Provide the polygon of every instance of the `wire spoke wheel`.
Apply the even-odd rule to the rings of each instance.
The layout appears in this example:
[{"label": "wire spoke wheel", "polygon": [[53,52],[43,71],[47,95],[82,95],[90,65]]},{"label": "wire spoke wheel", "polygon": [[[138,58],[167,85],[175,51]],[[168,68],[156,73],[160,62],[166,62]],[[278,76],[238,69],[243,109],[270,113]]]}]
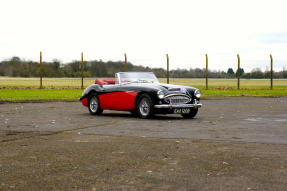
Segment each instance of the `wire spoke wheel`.
[{"label": "wire spoke wheel", "polygon": [[142,116],[147,116],[150,112],[150,108],[147,98],[143,98],[140,103],[139,109]]},{"label": "wire spoke wheel", "polygon": [[139,98],[137,102],[137,112],[139,117],[142,118],[151,118],[153,114],[153,103],[151,97],[147,94],[142,94]]}]

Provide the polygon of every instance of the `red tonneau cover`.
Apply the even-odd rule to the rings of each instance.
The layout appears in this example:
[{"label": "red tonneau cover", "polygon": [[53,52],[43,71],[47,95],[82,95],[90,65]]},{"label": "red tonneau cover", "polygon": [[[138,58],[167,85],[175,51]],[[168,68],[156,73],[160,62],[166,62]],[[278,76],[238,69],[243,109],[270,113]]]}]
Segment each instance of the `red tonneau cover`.
[{"label": "red tonneau cover", "polygon": [[115,84],[115,78],[100,78],[102,79],[97,79],[96,78],[95,83],[101,86],[104,85]]}]

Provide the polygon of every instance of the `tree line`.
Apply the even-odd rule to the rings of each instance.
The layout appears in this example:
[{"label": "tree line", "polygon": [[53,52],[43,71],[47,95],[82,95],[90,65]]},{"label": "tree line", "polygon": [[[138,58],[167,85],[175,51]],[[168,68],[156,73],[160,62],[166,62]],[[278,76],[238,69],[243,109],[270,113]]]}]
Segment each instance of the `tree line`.
[{"label": "tree line", "polygon": [[[40,77],[40,63],[38,62],[24,60],[17,57],[12,57],[11,59],[0,62],[0,76],[19,77]],[[84,71],[83,73],[84,77],[113,77],[116,72],[124,71],[124,61],[111,61],[94,60],[90,61],[84,61]],[[81,77],[81,62],[76,60],[68,63],[62,63],[56,59],[50,62],[43,62],[42,69],[42,77]],[[176,69],[170,71],[170,77],[179,78],[204,78],[206,74],[205,68],[201,69],[199,68],[191,69]],[[127,66],[127,71],[139,71],[154,72],[156,76],[162,78],[166,77],[166,70],[162,68],[153,68],[141,66],[134,65],[128,61]],[[240,74],[241,78],[253,78],[257,79],[264,78],[270,78],[270,71],[263,71],[259,68],[254,69],[250,72],[245,72],[243,68],[240,68]],[[227,71],[208,70],[208,78],[235,78],[238,71],[234,71],[232,68],[228,68]],[[286,70],[278,72],[274,72],[273,77],[276,78],[287,78],[287,72]]]}]

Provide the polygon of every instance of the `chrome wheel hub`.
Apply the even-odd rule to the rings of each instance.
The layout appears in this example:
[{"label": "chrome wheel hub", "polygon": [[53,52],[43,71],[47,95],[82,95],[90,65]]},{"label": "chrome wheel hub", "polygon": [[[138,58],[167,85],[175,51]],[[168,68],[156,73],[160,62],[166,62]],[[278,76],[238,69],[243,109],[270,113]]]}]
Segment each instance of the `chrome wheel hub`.
[{"label": "chrome wheel hub", "polygon": [[96,112],[98,108],[98,101],[97,97],[93,96],[90,100],[90,109],[92,112]]}]

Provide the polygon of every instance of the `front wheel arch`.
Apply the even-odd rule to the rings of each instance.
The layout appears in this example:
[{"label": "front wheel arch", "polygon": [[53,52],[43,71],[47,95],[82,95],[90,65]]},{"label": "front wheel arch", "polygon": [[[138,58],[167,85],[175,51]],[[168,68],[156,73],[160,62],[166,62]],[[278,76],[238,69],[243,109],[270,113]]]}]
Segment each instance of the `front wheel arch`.
[{"label": "front wheel arch", "polygon": [[136,109],[137,108],[137,104],[138,100],[141,96],[141,95],[145,93],[146,92],[139,92],[136,97],[134,101],[134,105]]},{"label": "front wheel arch", "polygon": [[154,106],[156,102],[156,101],[154,97],[155,96],[151,94],[153,93],[143,92],[145,91],[141,92],[138,92],[138,93],[134,101],[134,105],[136,109],[138,100],[141,96],[141,95],[146,94],[149,96],[150,96],[151,99],[153,103]]}]

